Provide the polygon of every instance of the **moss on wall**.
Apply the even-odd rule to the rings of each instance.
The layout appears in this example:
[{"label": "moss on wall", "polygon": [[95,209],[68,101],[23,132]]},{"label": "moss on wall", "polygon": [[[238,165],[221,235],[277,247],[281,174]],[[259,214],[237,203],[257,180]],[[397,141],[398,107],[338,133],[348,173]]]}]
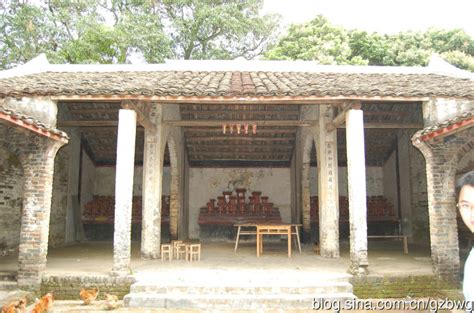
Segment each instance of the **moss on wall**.
[{"label": "moss on wall", "polygon": [[106,293],[117,295],[121,299],[130,292],[130,287],[134,281],[133,278],[115,277],[104,275],[100,276],[47,276],[43,278],[41,288],[41,294],[44,294],[48,292],[52,292],[56,300],[80,300],[79,293],[82,288],[88,288],[99,287],[99,294],[98,299],[103,301]]},{"label": "moss on wall", "polygon": [[458,296],[462,297],[458,291],[460,290],[460,286],[454,283],[444,281],[434,276],[409,276],[407,277],[367,277],[363,278],[355,277],[351,279],[354,294],[359,298],[363,299],[376,298],[402,298],[409,297],[413,298],[426,297],[443,297],[455,298]]}]

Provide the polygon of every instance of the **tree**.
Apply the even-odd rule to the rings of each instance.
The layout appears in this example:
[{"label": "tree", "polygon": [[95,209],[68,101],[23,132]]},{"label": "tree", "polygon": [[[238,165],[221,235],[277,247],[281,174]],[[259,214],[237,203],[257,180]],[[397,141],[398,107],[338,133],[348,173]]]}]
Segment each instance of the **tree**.
[{"label": "tree", "polygon": [[259,13],[264,0],[173,0],[154,1],[146,0],[13,0],[0,7],[0,29],[2,36],[0,40],[0,67],[6,68],[21,64],[41,53],[46,53],[51,61],[59,63],[123,63],[130,62],[132,58],[140,57],[151,63],[161,62],[166,58],[203,59],[220,58],[228,59],[240,56],[251,58],[263,52],[276,30],[278,18],[272,15],[260,17]]},{"label": "tree", "polygon": [[280,39],[279,43],[271,49],[265,53],[265,58],[270,59],[297,60],[315,60],[322,64],[364,64],[365,62],[359,58],[351,58],[351,50],[347,31],[340,27],[333,26],[327,19],[322,16],[318,16],[308,23],[291,25],[286,36]]},{"label": "tree", "polygon": [[222,0],[162,0],[160,7],[161,15],[169,31],[173,44],[173,50],[176,58],[189,59],[211,59],[215,58],[226,59],[238,57],[252,58],[262,53],[277,26],[278,19],[275,15],[258,16],[263,4],[262,0],[246,0],[242,1]]},{"label": "tree", "polygon": [[474,40],[462,30],[458,29],[450,30],[443,30],[431,29],[426,32],[402,32],[392,35],[384,35],[357,30],[348,31],[340,27],[333,26],[329,21],[321,16],[307,23],[290,26],[287,35],[280,39],[277,45],[265,53],[266,59],[307,60],[313,60],[323,64],[358,64],[400,66],[426,66],[432,53],[437,53],[453,64],[461,68],[474,71]]}]

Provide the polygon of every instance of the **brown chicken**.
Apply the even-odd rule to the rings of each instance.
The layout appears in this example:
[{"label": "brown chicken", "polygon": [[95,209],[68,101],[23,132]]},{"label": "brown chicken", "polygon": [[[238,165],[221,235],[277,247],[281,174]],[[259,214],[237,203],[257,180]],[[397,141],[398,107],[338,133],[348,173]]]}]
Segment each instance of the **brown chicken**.
[{"label": "brown chicken", "polygon": [[1,312],[4,313],[16,313],[16,311],[17,301],[14,301],[8,304],[3,306]]},{"label": "brown chicken", "polygon": [[30,313],[43,313],[47,311],[52,308],[54,300],[53,295],[50,293],[48,293],[38,300],[37,301],[34,307]]},{"label": "brown chicken", "polygon": [[99,289],[97,287],[93,287],[95,288],[89,289],[82,288],[79,295],[80,295],[81,301],[82,299],[84,305],[89,305],[92,301],[96,300],[97,297],[99,293]]},{"label": "brown chicken", "polygon": [[26,299],[24,298],[19,298],[18,300],[10,302],[8,305],[4,305],[2,308],[1,313],[22,313],[26,312]]},{"label": "brown chicken", "polygon": [[108,310],[113,310],[117,308],[119,303],[118,302],[118,298],[116,295],[106,294],[105,293],[105,297],[106,305]]}]

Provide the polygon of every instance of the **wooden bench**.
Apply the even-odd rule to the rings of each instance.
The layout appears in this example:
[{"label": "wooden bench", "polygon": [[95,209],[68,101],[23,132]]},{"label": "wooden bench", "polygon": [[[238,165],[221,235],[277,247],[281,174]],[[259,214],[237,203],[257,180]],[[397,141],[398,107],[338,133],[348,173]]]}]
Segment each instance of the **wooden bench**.
[{"label": "wooden bench", "polygon": [[[250,235],[251,236],[256,236],[257,233],[256,228],[257,224],[255,223],[241,223],[239,224],[234,224],[235,227],[237,227],[237,232],[235,245],[234,250],[234,252],[237,252],[240,236]],[[291,224],[291,235],[295,235],[295,246],[297,246],[299,250],[299,253],[301,253],[301,245],[299,233],[299,227],[303,226],[301,224]],[[246,229],[241,229],[244,228]]]},{"label": "wooden bench", "polygon": [[367,238],[370,239],[398,239],[403,240],[403,250],[405,254],[408,254],[408,247],[407,238],[410,236],[402,235],[368,235]]}]

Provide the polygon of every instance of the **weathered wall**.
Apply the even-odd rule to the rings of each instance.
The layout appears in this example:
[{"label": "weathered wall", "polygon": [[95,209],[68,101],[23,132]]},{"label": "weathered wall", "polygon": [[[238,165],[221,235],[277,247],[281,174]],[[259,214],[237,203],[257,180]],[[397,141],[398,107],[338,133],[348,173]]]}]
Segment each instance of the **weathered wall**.
[{"label": "weathered wall", "polygon": [[84,205],[91,200],[94,194],[94,187],[96,176],[96,168],[94,164],[90,158],[85,151],[82,151],[82,165],[81,182],[80,205],[82,211],[84,206]]},{"label": "weathered wall", "polygon": [[398,212],[399,204],[398,198],[397,179],[397,166],[396,162],[397,162],[396,150],[394,150],[383,166],[383,194],[394,206],[396,212]]},{"label": "weathered wall", "polygon": [[468,112],[474,110],[474,101],[465,100],[459,99],[455,100],[455,99],[434,98],[423,103],[423,119],[425,127],[440,123],[462,114],[464,112]]},{"label": "weathered wall", "polygon": [[222,191],[233,190],[240,187],[247,189],[247,197],[253,191],[261,191],[263,196],[268,196],[270,202],[273,202],[275,207],[279,207],[283,222],[291,222],[291,216],[290,210],[291,204],[291,199],[290,168],[190,168],[189,175],[189,236],[192,238],[199,238],[199,226],[197,222],[200,208],[205,206],[209,199],[222,195]]},{"label": "weathered wall", "polygon": [[0,147],[0,254],[9,252],[9,250],[18,248],[20,237],[21,214],[22,208],[23,182],[23,171],[21,161],[10,151]]},{"label": "weathered wall", "polygon": [[456,178],[459,178],[464,174],[474,169],[474,153],[467,153],[459,161],[456,173]]},{"label": "weathered wall", "polygon": [[[93,195],[112,196],[115,194],[115,167],[111,166],[99,166],[95,168],[95,175],[96,179],[94,180],[93,189]],[[133,191],[134,196],[142,196],[143,174],[143,166],[135,166],[134,176]],[[163,172],[163,188],[162,195],[170,195],[170,166],[165,166]]]},{"label": "weathered wall", "polygon": [[[366,167],[366,173],[367,195],[370,196],[384,195],[384,172],[382,167]],[[339,195],[347,197],[348,193],[347,171],[347,167],[338,167]],[[317,167],[310,167],[310,184],[311,196],[317,196],[318,185],[317,174]]]},{"label": "weathered wall", "polygon": [[66,225],[67,200],[68,194],[68,179],[70,152],[70,148],[67,144],[59,150],[55,159],[54,171],[53,188],[50,218],[49,235],[49,246],[57,246],[65,243]]},{"label": "weathered wall", "polygon": [[419,150],[412,146],[410,149],[410,173],[411,193],[412,225],[412,240],[418,244],[426,246],[430,246],[429,231],[428,198],[427,192],[426,169],[425,159]]},{"label": "weathered wall", "polygon": [[411,188],[410,165],[411,160],[409,150],[412,148],[411,139],[413,132],[407,130],[398,132],[398,142],[397,151],[398,155],[397,162],[398,160],[399,194],[400,203],[399,204],[401,219],[401,228],[404,235],[411,236],[412,234],[412,220],[411,197]]}]

